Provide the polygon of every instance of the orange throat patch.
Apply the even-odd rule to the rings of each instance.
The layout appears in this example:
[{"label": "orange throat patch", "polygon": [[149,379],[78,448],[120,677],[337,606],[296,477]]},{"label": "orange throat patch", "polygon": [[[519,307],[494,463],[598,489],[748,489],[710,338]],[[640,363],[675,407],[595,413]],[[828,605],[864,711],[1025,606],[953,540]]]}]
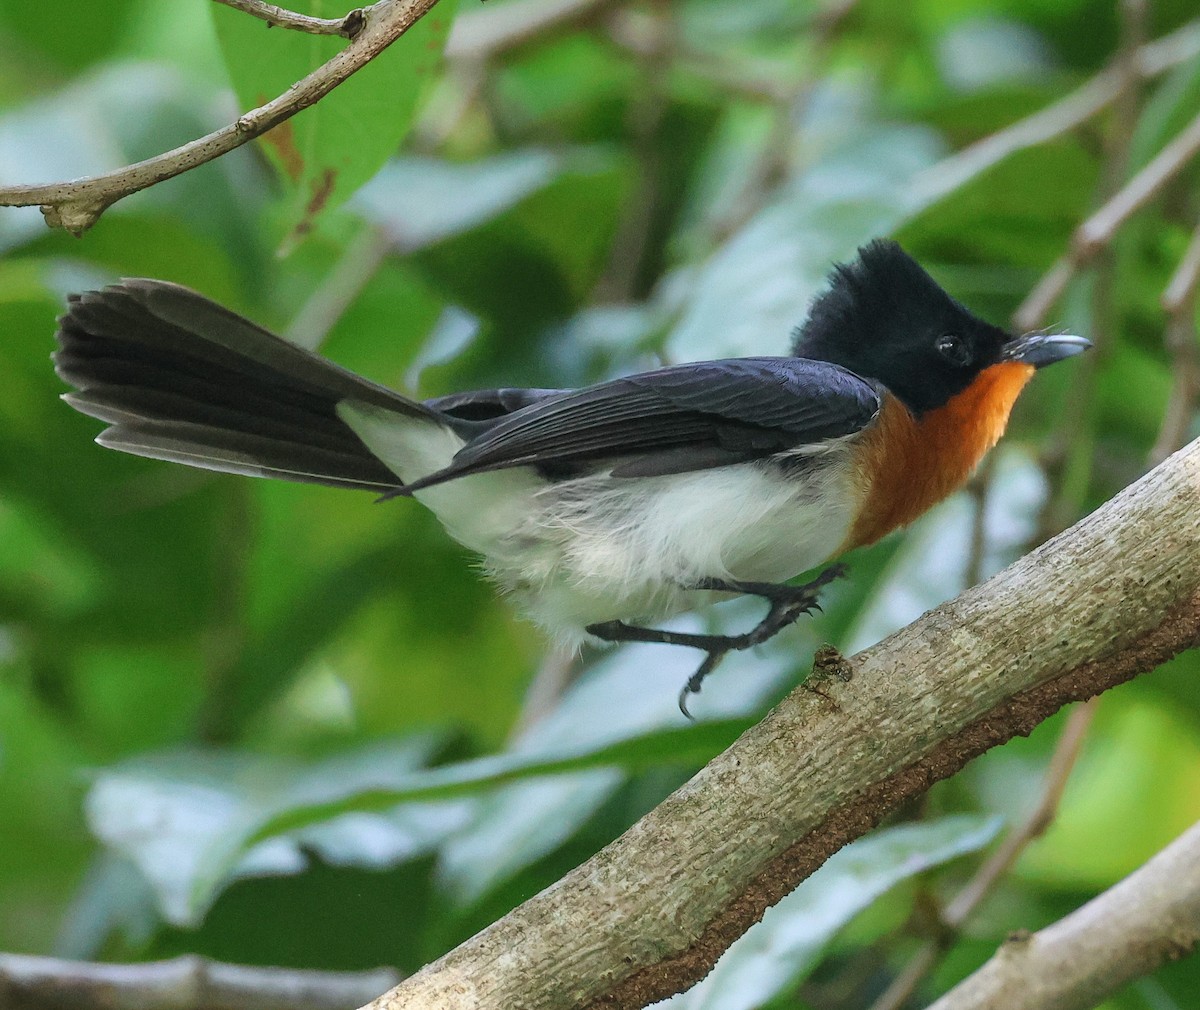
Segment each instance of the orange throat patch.
[{"label": "orange throat patch", "polygon": [[856,481],[864,494],[856,520],[839,552],[873,543],[892,530],[910,523],[925,511],[963,485],[988,450],[994,446],[1004,432],[1015,400],[1034,372],[1033,366],[1016,362],[1002,362],[982,371],[968,388],[937,409],[926,412],[918,421],[896,397],[886,393],[880,413],[858,449],[859,470]]}]

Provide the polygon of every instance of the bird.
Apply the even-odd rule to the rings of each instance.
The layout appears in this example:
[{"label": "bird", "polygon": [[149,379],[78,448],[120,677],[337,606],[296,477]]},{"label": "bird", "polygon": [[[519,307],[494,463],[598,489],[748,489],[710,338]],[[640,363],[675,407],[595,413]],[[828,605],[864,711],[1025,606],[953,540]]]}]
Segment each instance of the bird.
[{"label": "bird", "polygon": [[[1036,370],[1087,350],[1091,343],[1081,336],[1044,332],[1014,334],[981,319],[950,295],[895,240],[877,239],[859,248],[851,261],[834,265],[785,356],[743,357],[669,365],[573,389],[499,387],[418,400],[354,374],[184,287],[159,280],[131,279],[69,297],[53,357],[57,375],[75,390],[62,396],[72,407],[109,425],[95,440],[110,449],[212,470],[372,491],[386,499],[412,497],[432,511],[451,537],[480,555],[486,572],[523,612],[562,643],[645,641],[697,648],[706,656],[679,694],[680,709],[727,653],[765,641],[819,606],[819,590],[846,571],[838,562],[801,586],[788,582],[908,524],[961,486],[1003,434],[1015,401]],[[732,595],[760,596],[769,606],[761,622],[742,635],[691,634],[651,626],[679,613]]]}]

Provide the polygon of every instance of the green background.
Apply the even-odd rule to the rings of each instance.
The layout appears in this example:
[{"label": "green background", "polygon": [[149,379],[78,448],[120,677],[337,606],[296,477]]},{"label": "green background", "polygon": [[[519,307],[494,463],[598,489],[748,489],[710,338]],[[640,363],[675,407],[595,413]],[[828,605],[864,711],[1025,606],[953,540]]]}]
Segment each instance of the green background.
[{"label": "green background", "polygon": [[[1200,109],[1200,58],[1186,59],[1144,86],[1132,102],[928,199],[949,154],[1061,98],[1114,60],[1124,34],[1114,5],[1091,0],[860,2],[822,39],[816,5],[782,0],[599,4],[595,16],[497,53],[484,65],[438,56],[456,7],[444,0],[415,32],[280,135],[115,205],[82,239],[46,231],[35,209],[0,211],[0,950],[135,961],[189,950],[241,962],[328,968],[419,967],[551,882],[610,840],[752,722],[807,669],[816,644],[863,648],[1095,507],[1146,469],[1173,382],[1159,301],[1200,212],[1195,166],[1175,180],[1070,287],[1045,324],[1096,337],[1098,353],[1037,376],[986,476],[983,555],[969,559],[980,496],[962,493],[903,534],[851,557],[852,579],[830,590],[826,612],[753,654],[729,658],[682,722],[673,700],[695,656],[646,646],[560,657],[478,577],[475,561],[412,502],[217,475],[109,453],[91,443],[99,425],[63,406],[48,355],[65,294],[132,274],[185,283],[381,382],[431,395],[474,386],[577,384],[667,361],[781,352],[830,265],[875,235],[894,234],[962,301],[1002,324],[1067,245],[1073,228]],[[52,181],[117,167],[199,136],[282,89],[342,44],[274,29],[206,1],[94,0],[46,29],[42,3],[0,0],[0,183]],[[942,784],[767,917],[777,955],[738,953],[758,989],[711,981],[711,1006],[866,1007],[916,948],[927,909],[966,880],[997,836],[1035,804],[1062,715]],[[979,964],[1009,931],[1051,923],[1130,871],[1200,816],[1200,723],[1192,653],[1102,699],[1056,821],[1025,853],[921,990],[926,1001]],[[1193,1007],[1200,992],[1200,968],[1185,960],[1111,998],[1108,1007]],[[1194,3],[1154,2],[1142,31],[1152,39],[1188,24]],[[757,611],[733,603],[683,623],[744,627]],[[503,19],[521,0],[462,1],[461,17]],[[812,943],[788,949],[802,922]],[[334,179],[319,210],[313,193]]]}]

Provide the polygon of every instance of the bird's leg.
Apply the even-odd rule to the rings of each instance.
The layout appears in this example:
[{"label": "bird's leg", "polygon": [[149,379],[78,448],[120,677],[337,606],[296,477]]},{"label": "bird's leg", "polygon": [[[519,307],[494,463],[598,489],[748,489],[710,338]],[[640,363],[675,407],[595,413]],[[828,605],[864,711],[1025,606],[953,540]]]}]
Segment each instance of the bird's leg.
[{"label": "bird's leg", "polygon": [[739,651],[761,644],[795,622],[802,615],[819,609],[819,590],[846,573],[845,565],[837,564],[827,569],[810,582],[799,586],[771,583],[708,579],[686,588],[758,596],[770,602],[768,612],[760,622],[748,632],[738,635],[696,634],[648,628],[612,621],[589,625],[586,630],[591,634],[608,642],[638,642],[687,646],[707,652],[706,658],[682,689],[679,699],[680,710],[690,718],[686,703],[689,695],[699,693],[703,681],[729,651]]}]

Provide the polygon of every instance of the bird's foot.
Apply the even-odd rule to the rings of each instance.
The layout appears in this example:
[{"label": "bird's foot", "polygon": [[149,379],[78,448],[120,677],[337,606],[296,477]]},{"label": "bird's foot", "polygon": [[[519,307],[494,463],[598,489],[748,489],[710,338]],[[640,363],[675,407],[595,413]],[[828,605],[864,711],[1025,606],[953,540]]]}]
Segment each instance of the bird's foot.
[{"label": "bird's foot", "polygon": [[690,719],[687,702],[690,695],[699,693],[704,680],[730,651],[740,651],[763,643],[794,623],[803,615],[819,609],[819,591],[832,581],[845,575],[847,567],[836,563],[809,582],[799,586],[771,583],[708,579],[687,588],[692,589],[758,596],[768,601],[769,609],[763,619],[750,631],[740,635],[697,634],[648,628],[612,621],[589,625],[586,631],[608,642],[638,642],[677,645],[700,649],[708,655],[682,688],[679,698],[680,711]]}]

